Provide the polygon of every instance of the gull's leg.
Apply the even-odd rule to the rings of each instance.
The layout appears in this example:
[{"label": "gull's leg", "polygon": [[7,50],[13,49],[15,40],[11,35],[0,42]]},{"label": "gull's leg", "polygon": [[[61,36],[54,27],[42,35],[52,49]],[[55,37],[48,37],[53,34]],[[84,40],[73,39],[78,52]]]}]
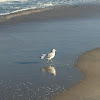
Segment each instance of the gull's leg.
[{"label": "gull's leg", "polygon": [[49,61],[54,62],[52,60]]},{"label": "gull's leg", "polygon": [[49,61],[49,59],[47,62],[48,65]]}]

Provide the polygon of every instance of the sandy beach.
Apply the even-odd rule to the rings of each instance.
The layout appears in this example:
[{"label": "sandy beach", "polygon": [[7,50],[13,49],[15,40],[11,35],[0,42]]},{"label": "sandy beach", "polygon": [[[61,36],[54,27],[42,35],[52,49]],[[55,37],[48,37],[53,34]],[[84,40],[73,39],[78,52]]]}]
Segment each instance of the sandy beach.
[{"label": "sandy beach", "polygon": [[80,18],[95,17],[93,16],[97,17],[100,16],[100,6],[98,5],[75,5],[71,6],[72,5],[68,6],[63,6],[49,7],[40,9],[36,9],[24,11],[13,13],[8,15],[4,15],[4,16],[0,18],[0,24],[6,24],[19,23],[24,22],[35,21],[39,21],[55,19],[75,19]]},{"label": "sandy beach", "polygon": [[100,48],[99,48],[92,50],[85,53],[80,56],[76,65],[76,69],[77,67],[84,75],[84,79],[79,82],[79,83],[75,85],[71,88],[70,88],[63,93],[60,94],[53,99],[51,100],[100,100]]}]

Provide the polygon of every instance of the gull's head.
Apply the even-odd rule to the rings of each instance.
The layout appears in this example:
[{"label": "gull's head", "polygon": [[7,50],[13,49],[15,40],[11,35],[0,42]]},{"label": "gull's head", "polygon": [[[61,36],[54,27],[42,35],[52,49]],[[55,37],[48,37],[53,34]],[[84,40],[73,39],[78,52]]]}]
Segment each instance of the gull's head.
[{"label": "gull's head", "polygon": [[52,52],[55,52],[57,50],[53,49],[52,48]]}]

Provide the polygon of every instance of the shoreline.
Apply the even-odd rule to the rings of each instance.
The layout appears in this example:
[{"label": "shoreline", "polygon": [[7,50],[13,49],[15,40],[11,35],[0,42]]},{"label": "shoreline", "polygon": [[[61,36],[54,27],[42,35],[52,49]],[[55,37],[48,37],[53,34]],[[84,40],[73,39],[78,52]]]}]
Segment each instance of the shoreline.
[{"label": "shoreline", "polygon": [[100,100],[100,76],[99,78],[100,74],[100,48],[96,48],[96,49],[88,51],[87,52],[82,54],[79,58],[76,64],[76,68],[80,70],[84,75],[84,79],[82,80],[72,87],[61,93],[57,95],[52,99],[50,100],[68,100],[66,99],[71,100]]},{"label": "shoreline", "polygon": [[66,19],[81,18],[93,17],[95,16],[100,17],[100,5],[76,5],[70,6],[72,5],[68,5],[66,6],[58,6],[52,7],[42,8],[30,10],[23,11],[14,13],[7,15],[2,16],[0,19],[0,24],[9,24],[16,23],[32,21],[39,21],[53,19]]}]

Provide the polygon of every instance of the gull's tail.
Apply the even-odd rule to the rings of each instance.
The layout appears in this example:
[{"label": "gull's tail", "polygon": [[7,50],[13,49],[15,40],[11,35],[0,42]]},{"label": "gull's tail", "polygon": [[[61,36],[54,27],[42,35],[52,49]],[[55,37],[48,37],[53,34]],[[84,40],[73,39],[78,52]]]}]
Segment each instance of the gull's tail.
[{"label": "gull's tail", "polygon": [[39,58],[44,59],[46,58],[46,54],[41,54],[43,55]]}]

